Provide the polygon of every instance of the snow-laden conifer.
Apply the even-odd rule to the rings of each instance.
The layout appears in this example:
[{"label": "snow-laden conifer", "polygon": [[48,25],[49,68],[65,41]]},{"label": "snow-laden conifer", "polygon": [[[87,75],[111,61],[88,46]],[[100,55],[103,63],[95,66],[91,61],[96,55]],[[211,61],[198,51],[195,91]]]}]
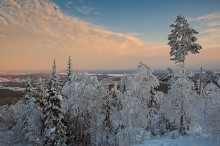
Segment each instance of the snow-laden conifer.
[{"label": "snow-laden conifer", "polygon": [[31,84],[31,80],[28,76],[27,83],[25,88],[25,92],[24,101],[27,101],[28,103],[29,99],[33,96],[33,88]]},{"label": "snow-laden conifer", "polygon": [[61,103],[62,99],[60,83],[59,82],[59,78],[56,71],[56,67],[55,60],[54,60],[50,77],[48,83],[48,92],[47,105],[45,111],[44,120],[45,124],[44,135],[45,136],[44,143],[45,145],[64,146],[66,145],[66,127],[63,122],[64,118],[63,113],[64,115],[64,112],[61,107]]},{"label": "snow-laden conifer", "polygon": [[47,93],[47,89],[44,81],[40,78],[39,79],[36,85],[36,89],[35,93],[36,91],[35,95],[36,101],[35,101],[38,106],[42,109],[45,109],[46,103]]},{"label": "snow-laden conifer", "polygon": [[36,90],[35,93],[36,91],[35,98],[36,98],[35,102],[41,112],[41,118],[40,116],[41,126],[39,127],[41,135],[43,136],[43,133],[45,129],[45,124],[44,117],[46,113],[46,108],[48,103],[47,101],[48,95],[47,93],[48,91],[46,87],[45,81],[43,81],[40,77],[39,79],[36,86]]},{"label": "snow-laden conifer", "polygon": [[66,72],[67,70],[67,79],[65,80],[70,81],[71,80],[71,76],[73,72],[72,67],[72,60],[70,56],[69,55],[68,61],[67,68]]}]

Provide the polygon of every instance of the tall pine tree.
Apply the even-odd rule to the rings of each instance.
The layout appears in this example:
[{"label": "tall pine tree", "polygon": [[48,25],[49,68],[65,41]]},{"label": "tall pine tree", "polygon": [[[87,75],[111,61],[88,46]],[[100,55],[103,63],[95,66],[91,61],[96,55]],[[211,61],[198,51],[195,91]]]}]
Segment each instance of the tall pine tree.
[{"label": "tall pine tree", "polygon": [[[175,92],[179,91],[177,95],[177,96],[172,97],[172,99],[177,101],[177,105],[180,116],[179,123],[179,133],[183,135],[186,134],[187,119],[186,114],[186,106],[185,101],[188,97],[187,92],[188,88],[187,88],[189,83],[187,77],[186,78],[185,67],[184,69],[186,55],[190,52],[194,54],[199,53],[199,52],[202,48],[197,42],[196,44],[197,39],[194,35],[199,33],[196,31],[191,27],[189,25],[185,17],[181,16],[177,16],[175,23],[171,24],[172,30],[171,29],[171,34],[168,35],[169,44],[171,48],[170,52],[171,60],[175,61],[175,62],[179,67],[180,65],[178,76],[177,74],[177,79],[173,84],[171,87],[170,91],[175,90],[174,92]],[[175,106],[171,108],[176,108]]]},{"label": "tall pine tree", "polygon": [[196,31],[191,27],[190,27],[185,17],[181,16],[177,16],[175,23],[171,24],[171,26],[169,26],[173,28],[171,31],[171,35],[170,33],[168,37],[170,48],[171,46],[170,57],[171,55],[171,60],[175,61],[175,63],[182,63],[184,67],[184,65],[186,54],[187,56],[189,51],[190,52],[194,54],[199,53],[199,50],[203,48],[197,43],[196,44],[197,39],[194,35],[199,33]]}]

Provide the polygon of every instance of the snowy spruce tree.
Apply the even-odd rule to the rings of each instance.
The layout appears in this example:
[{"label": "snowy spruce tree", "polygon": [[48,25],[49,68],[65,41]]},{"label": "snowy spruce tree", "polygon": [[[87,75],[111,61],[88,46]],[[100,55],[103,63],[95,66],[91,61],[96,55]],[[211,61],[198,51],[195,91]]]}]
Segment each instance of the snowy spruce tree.
[{"label": "snowy spruce tree", "polygon": [[70,81],[71,80],[71,76],[73,71],[72,70],[72,61],[70,55],[68,59],[67,70],[67,79],[65,80]]},{"label": "snowy spruce tree", "polygon": [[62,97],[61,93],[61,89],[59,81],[59,78],[56,71],[56,67],[55,60],[54,60],[50,77],[48,83],[48,90],[47,105],[45,110],[44,121],[45,125],[44,134],[45,139],[44,140],[44,145],[63,146],[67,145],[66,144],[66,127],[63,122],[64,117],[63,115],[64,113],[61,107]]},{"label": "snowy spruce tree", "polygon": [[182,16],[177,16],[175,23],[170,26],[171,28],[172,26],[171,35],[170,33],[168,37],[170,48],[171,46],[170,57],[171,55],[171,60],[175,61],[176,65],[179,66],[177,69],[175,77],[177,77],[177,80],[172,84],[168,93],[169,100],[171,101],[170,105],[172,110],[173,108],[173,112],[177,113],[181,116],[176,116],[180,118],[178,119],[177,120],[177,124],[179,129],[179,133],[185,136],[187,128],[187,123],[189,123],[186,110],[187,101],[187,99],[191,97],[188,95],[192,89],[189,89],[192,87],[189,87],[190,83],[187,77],[184,66],[186,57],[188,54],[190,52],[194,54],[199,53],[199,52],[202,48],[197,42],[196,44],[197,39],[194,35],[199,33],[190,27],[186,19]]},{"label": "snowy spruce tree", "polygon": [[36,85],[36,89],[35,93],[36,91],[35,95],[36,101],[35,101],[38,106],[42,109],[45,109],[46,103],[47,93],[47,89],[44,81],[40,78],[39,79]]},{"label": "snowy spruce tree", "polygon": [[30,78],[28,76],[27,83],[25,89],[25,94],[24,101],[29,102],[30,99],[33,95],[33,87],[32,87]]}]

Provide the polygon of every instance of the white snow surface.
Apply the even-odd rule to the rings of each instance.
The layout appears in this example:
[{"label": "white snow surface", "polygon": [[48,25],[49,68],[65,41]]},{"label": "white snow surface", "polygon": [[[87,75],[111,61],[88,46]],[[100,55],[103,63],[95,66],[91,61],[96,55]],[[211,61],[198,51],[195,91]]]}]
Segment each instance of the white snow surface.
[{"label": "white snow surface", "polygon": [[190,132],[186,135],[185,136],[179,135],[177,131],[172,132],[168,133],[163,136],[159,137],[159,136],[153,139],[144,141],[143,143],[138,145],[133,145],[136,146],[219,146],[220,144],[220,142],[219,142],[212,140],[208,139],[208,137],[199,133],[191,132]]},{"label": "white snow surface", "polygon": [[121,77],[125,74],[107,74],[108,76],[117,77]]},{"label": "white snow surface", "polygon": [[11,79],[13,78],[4,78],[0,77],[0,83],[13,82],[17,82],[21,83],[22,82],[26,82],[27,80],[26,79],[16,78]]},{"label": "white snow surface", "polygon": [[14,87],[5,87],[1,85],[0,84],[0,89],[6,89],[14,91],[24,91],[25,89],[26,88]]}]

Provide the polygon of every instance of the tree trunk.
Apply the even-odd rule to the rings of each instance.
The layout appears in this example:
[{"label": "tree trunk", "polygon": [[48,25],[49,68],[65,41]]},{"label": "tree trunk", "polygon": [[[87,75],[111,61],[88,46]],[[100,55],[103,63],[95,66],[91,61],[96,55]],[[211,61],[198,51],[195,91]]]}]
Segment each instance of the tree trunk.
[{"label": "tree trunk", "polygon": [[[186,119],[185,119],[187,117],[185,116],[185,112],[183,111],[183,108],[181,107],[180,127],[179,127],[179,132],[180,134],[185,135],[186,134],[186,127],[185,127],[185,122],[184,122]],[[181,105],[182,106],[182,105]]]},{"label": "tree trunk", "polygon": [[202,76],[203,68],[201,66],[200,75],[200,80],[199,91],[199,95],[201,95],[202,91],[201,92],[202,88]]}]

